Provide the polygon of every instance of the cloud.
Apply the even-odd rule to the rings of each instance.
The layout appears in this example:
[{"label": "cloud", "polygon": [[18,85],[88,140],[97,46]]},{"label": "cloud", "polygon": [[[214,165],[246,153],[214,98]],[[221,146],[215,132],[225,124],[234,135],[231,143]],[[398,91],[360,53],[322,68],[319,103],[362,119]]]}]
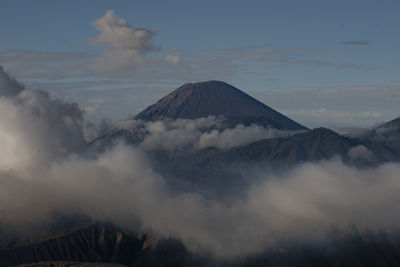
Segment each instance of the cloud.
[{"label": "cloud", "polygon": [[308,55],[302,55],[306,52],[312,52],[312,49],[301,47],[278,47],[265,45],[263,46],[254,46],[242,48],[226,49],[217,54],[213,54],[211,58],[225,58],[238,59],[248,63],[251,62],[260,62],[273,63],[285,65],[303,65],[315,67],[323,67],[343,69],[372,69],[377,67],[363,64],[359,64],[351,62],[337,62],[330,60],[313,59]]},{"label": "cloud", "polygon": [[166,61],[176,64],[177,64],[181,62],[181,58],[178,56],[168,54],[165,59],[166,59]]},{"label": "cloud", "polygon": [[358,131],[352,131],[349,135],[356,138],[367,139],[377,142],[383,143],[392,146],[392,145],[397,146],[399,145],[400,136],[399,127],[400,117],[395,119],[385,123],[386,122],[376,124],[371,127],[362,129]]},{"label": "cloud", "polygon": [[[188,65],[182,65],[182,60],[179,56],[163,51],[159,45],[155,44],[153,38],[158,32],[154,29],[143,27],[135,27],[128,24],[124,19],[117,16],[113,10],[108,10],[104,16],[96,20],[92,24],[100,32],[96,37],[90,39],[90,43],[104,47],[104,50],[99,53],[90,52],[58,52],[23,50],[12,50],[0,51],[0,62],[11,72],[25,79],[30,78],[55,80],[67,78],[72,80],[78,78],[85,78],[91,81],[97,77],[119,78],[124,77],[131,80],[138,77],[143,78],[153,79],[154,75],[166,77],[173,79],[174,76],[183,77],[184,74],[191,76]],[[115,80],[115,85],[119,82]]]},{"label": "cloud", "polygon": [[152,122],[146,122],[138,120],[131,120],[116,122],[114,132],[123,129],[142,136],[139,146],[146,150],[160,150],[160,149],[172,151],[177,150],[194,150],[203,149],[209,147],[214,147],[222,150],[226,150],[238,146],[242,146],[259,140],[292,135],[300,132],[298,131],[287,131],[268,128],[253,124],[249,126],[245,126],[240,123],[233,128],[221,128],[224,118],[222,117],[209,116],[209,117],[194,119],[161,120]]},{"label": "cloud", "polygon": [[116,73],[127,72],[137,71],[142,68],[146,68],[146,65],[167,64],[177,64],[181,62],[180,56],[171,55],[167,55],[165,59],[158,57],[148,55],[149,53],[162,50],[153,41],[153,36],[158,32],[154,29],[139,27],[135,27],[130,25],[123,19],[115,15],[114,10],[109,10],[103,17],[94,21],[93,24],[100,33],[93,41],[97,44],[105,45],[106,49],[103,55],[99,58],[94,66],[97,70]]},{"label": "cloud", "polygon": [[21,84],[16,80],[12,78],[6,73],[1,65],[0,66],[0,97],[12,97],[24,90],[24,86]]},{"label": "cloud", "polygon": [[94,57],[87,53],[72,53],[50,52],[26,50],[7,50],[5,51],[0,51],[0,61],[3,66],[7,68],[8,71],[25,79],[39,79],[54,80],[66,78],[88,77],[96,76],[90,65],[94,64]]},{"label": "cloud", "polygon": [[354,161],[355,160],[364,160],[368,162],[372,162],[373,158],[373,152],[369,150],[369,149],[362,145],[358,145],[358,146],[351,148],[348,152],[349,157]]},{"label": "cloud", "polygon": [[0,111],[2,115],[0,118],[0,130],[2,153],[0,164],[2,169],[12,172],[19,172],[26,169],[35,168],[51,158],[60,158],[72,152],[78,152],[84,149],[86,143],[83,136],[82,119],[82,112],[76,104],[70,103],[66,103],[58,99],[52,100],[47,93],[40,91],[29,90],[15,80],[11,78],[0,68]]},{"label": "cloud", "polygon": [[221,130],[213,130],[209,132],[204,133],[200,136],[198,141],[196,145],[197,148],[215,147],[221,149],[229,149],[238,146],[242,146],[254,142],[265,139],[269,139],[278,137],[289,136],[300,132],[298,131],[288,131],[280,130],[269,128],[265,128],[254,124],[246,127],[246,126],[240,124],[232,128]]},{"label": "cloud", "polygon": [[313,127],[320,126],[341,126],[366,127],[378,121],[390,120],[399,116],[399,111],[398,109],[400,93],[400,86],[396,84],[368,84],[364,85],[323,87],[312,89],[305,89],[301,90],[295,89],[284,89],[265,93],[255,92],[258,99],[268,101],[272,103],[278,103],[276,108],[285,114],[299,122]]},{"label": "cloud", "polygon": [[98,136],[104,134],[111,129],[112,126],[111,121],[101,110],[98,105],[103,101],[98,101],[95,106],[86,107],[84,110],[84,114],[83,118],[84,118],[83,130],[85,137],[85,139],[89,141],[89,142]]},{"label": "cloud", "polygon": [[245,55],[241,57],[242,60],[263,62],[278,63],[293,65],[304,65],[320,67],[329,67],[343,69],[369,69],[374,67],[372,67],[360,64],[348,63],[335,62],[331,61],[321,60],[303,59],[295,57],[289,57],[285,55],[277,55],[273,56],[264,54],[252,54],[248,55]]},{"label": "cloud", "polygon": [[352,117],[356,117],[377,118],[381,115],[379,112],[369,111],[355,112],[339,110],[332,110],[324,108],[321,108],[316,110],[304,109],[300,109],[299,113],[309,114],[310,116],[317,117],[321,117],[325,119],[340,119]]},{"label": "cloud", "polygon": [[400,165],[388,164],[372,170],[362,171],[345,166],[338,161],[323,162],[318,164],[305,164],[289,173],[277,177],[269,176],[246,192],[246,197],[237,199],[229,203],[212,201],[196,193],[173,193],[166,187],[164,178],[153,171],[142,151],[120,144],[94,159],[72,157],[60,162],[54,162],[39,173],[33,172],[26,176],[18,178],[0,168],[0,207],[2,211],[1,223],[8,225],[22,225],[46,221],[55,213],[64,215],[79,214],[85,215],[95,220],[106,220],[136,231],[150,232],[153,236],[163,238],[173,237],[182,241],[190,250],[210,253],[215,256],[224,258],[241,257],[278,247],[289,242],[297,242],[322,241],[333,227],[343,232],[353,227],[375,231],[398,229],[400,219],[398,206],[400,199],[397,193],[400,188],[398,176]]},{"label": "cloud", "polygon": [[157,50],[157,46],[153,43],[152,38],[157,32],[153,29],[145,28],[133,27],[128,24],[125,20],[115,15],[114,10],[108,10],[104,16],[105,17],[100,18],[93,22],[93,25],[95,25],[97,30],[101,32],[99,36],[96,38],[96,42],[101,44],[105,44],[118,49],[123,49],[130,50],[136,54],[144,54],[151,51]]},{"label": "cloud", "polygon": [[371,45],[371,42],[368,40],[355,40],[351,41],[345,41],[341,42],[341,44],[346,45],[358,46],[362,46]]}]

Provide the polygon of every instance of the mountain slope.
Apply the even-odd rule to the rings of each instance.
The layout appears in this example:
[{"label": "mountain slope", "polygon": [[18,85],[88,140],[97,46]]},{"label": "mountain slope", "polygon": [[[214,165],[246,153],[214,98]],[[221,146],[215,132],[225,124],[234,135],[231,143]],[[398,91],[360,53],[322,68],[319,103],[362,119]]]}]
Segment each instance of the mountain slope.
[{"label": "mountain slope", "polygon": [[373,141],[382,143],[400,150],[400,117],[397,118],[366,132],[359,137],[361,139],[365,139]]},{"label": "mountain slope", "polygon": [[[247,145],[226,150],[219,150],[212,147],[193,152],[170,152],[161,150],[152,153],[153,165],[156,170],[166,176],[173,186],[183,190],[190,190],[194,188],[218,196],[229,197],[230,194],[234,195],[243,190],[244,187],[252,182],[250,172],[256,168],[260,168],[264,171],[284,171],[306,162],[314,162],[331,159],[336,156],[341,158],[345,163],[359,167],[373,167],[389,161],[400,161],[400,152],[384,145],[367,140],[359,140],[346,137],[326,128],[319,128],[287,137],[261,140]],[[351,153],[352,150],[360,153]]]},{"label": "mountain slope", "polygon": [[[16,266],[23,267],[103,267],[110,266],[114,267],[131,266],[143,267],[160,266],[209,266],[204,259],[191,253],[180,241],[170,238],[153,240],[151,236],[146,234],[136,234],[122,229],[109,223],[97,223],[87,225],[71,231],[67,227],[65,232],[57,236],[51,236],[46,240],[30,242],[29,241],[23,242],[16,246],[0,249],[0,267]],[[74,224],[70,226],[74,229]]]},{"label": "mountain slope", "polygon": [[26,241],[14,246],[3,249],[0,249],[0,266],[13,266],[17,264],[23,264],[47,261],[49,262],[58,261],[100,262],[111,262],[125,264],[130,264],[139,257],[146,247],[149,241],[148,235],[134,235],[109,224],[93,224],[71,231],[67,231],[55,237],[51,236],[46,240],[32,242]]},{"label": "mountain slope", "polygon": [[[259,141],[244,147],[233,149],[231,153],[238,155],[236,160],[241,160],[245,158],[247,161],[260,162],[271,164],[277,164],[280,166],[291,166],[306,162],[330,159],[335,156],[340,156],[346,162],[360,166],[365,165],[373,166],[384,162],[400,160],[398,153],[383,145],[368,141],[361,142],[361,141],[340,135],[333,131],[326,128],[318,128],[307,132],[298,134],[286,138],[268,139]],[[362,146],[366,149],[372,152],[373,156],[370,160],[363,161],[363,159],[358,160],[350,157],[349,151],[358,146]],[[230,158],[227,154],[224,158]]]},{"label": "mountain slope", "polygon": [[[78,231],[63,235],[58,238],[17,248],[10,248],[4,257],[4,250],[0,250],[0,266],[5,267],[25,262],[17,267],[95,267],[116,266],[156,267],[165,266],[178,267],[191,266],[195,267],[206,266],[222,267],[291,266],[305,267],[314,266],[400,266],[400,238],[398,233],[373,233],[355,230],[346,233],[332,232],[332,238],[328,241],[315,244],[311,243],[298,243],[287,246],[279,246],[261,253],[242,258],[238,258],[233,261],[215,260],[211,257],[192,253],[180,242],[174,239],[167,239],[161,240],[157,243],[144,244],[144,239],[134,236],[127,235],[111,225],[106,226],[97,224],[89,226]],[[118,236],[122,236],[121,240],[118,244]]]},{"label": "mountain slope", "polygon": [[177,119],[181,118],[188,119],[193,119],[212,115],[226,117],[227,126],[233,126],[240,123],[247,125],[254,123],[278,129],[293,130],[305,130],[306,128],[236,88],[224,82],[218,81],[210,81],[206,82],[192,83],[185,84],[136,115],[134,118],[147,121],[153,121],[166,118]]}]

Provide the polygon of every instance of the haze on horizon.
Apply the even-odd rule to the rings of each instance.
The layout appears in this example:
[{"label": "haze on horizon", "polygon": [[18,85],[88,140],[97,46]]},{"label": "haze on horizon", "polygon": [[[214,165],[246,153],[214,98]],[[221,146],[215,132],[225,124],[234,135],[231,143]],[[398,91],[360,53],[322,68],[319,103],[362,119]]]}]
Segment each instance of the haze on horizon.
[{"label": "haze on horizon", "polygon": [[225,81],[243,90],[268,105],[308,127],[326,126],[331,127],[366,127],[396,118],[399,114],[400,92],[398,48],[400,44],[398,11],[400,7],[399,1],[336,1],[332,3],[317,1],[253,1],[249,2],[231,1],[174,2],[154,1],[139,2],[115,1],[72,1],[55,3],[51,1],[7,1],[2,1],[0,12],[0,22],[2,34],[0,38],[0,63],[6,71],[31,88],[46,90],[53,96],[76,102],[88,111],[100,111],[114,121],[124,119],[137,113],[169,92],[187,82],[195,82],[215,79]]}]

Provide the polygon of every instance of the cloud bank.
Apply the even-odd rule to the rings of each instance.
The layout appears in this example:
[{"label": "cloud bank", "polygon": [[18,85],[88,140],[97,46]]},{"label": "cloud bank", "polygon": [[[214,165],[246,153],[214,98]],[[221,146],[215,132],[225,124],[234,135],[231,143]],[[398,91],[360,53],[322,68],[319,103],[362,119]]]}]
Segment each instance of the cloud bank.
[{"label": "cloud bank", "polygon": [[302,131],[294,131],[280,130],[269,128],[254,124],[247,126],[239,124],[232,128],[226,128],[222,127],[224,119],[223,117],[210,116],[197,119],[182,119],[172,120],[168,119],[149,122],[138,120],[131,120],[116,122],[114,132],[123,129],[142,135],[139,146],[146,150],[155,150],[159,149],[168,150],[176,150],[189,149],[194,150],[203,149],[209,147],[214,147],[222,150],[226,150],[238,146],[242,146],[260,140],[278,137],[289,136]]}]

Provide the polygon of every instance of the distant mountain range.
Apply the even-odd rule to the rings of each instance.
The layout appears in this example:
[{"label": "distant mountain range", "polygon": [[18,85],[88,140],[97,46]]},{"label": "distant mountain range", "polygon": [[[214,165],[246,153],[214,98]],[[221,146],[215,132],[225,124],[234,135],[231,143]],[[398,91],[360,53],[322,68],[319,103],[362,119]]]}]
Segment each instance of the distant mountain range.
[{"label": "distant mountain range", "polygon": [[[250,168],[255,166],[276,171],[289,169],[301,163],[325,160],[338,156],[347,164],[359,167],[372,167],[389,161],[400,161],[400,122],[400,118],[370,131],[357,138],[346,137],[326,128],[319,128],[310,130],[291,119],[283,115],[227,83],[216,81],[204,82],[185,84],[135,116],[132,120],[155,121],[169,119],[194,119],[206,117],[211,115],[224,117],[224,122],[220,130],[231,128],[238,124],[249,125],[253,124],[283,130],[293,131],[292,135],[286,137],[270,138],[245,145],[226,150],[222,150],[212,147],[199,150],[166,151],[161,149],[150,152],[154,167],[159,172],[168,177],[174,186],[183,190],[193,187],[203,189],[208,192],[212,191],[219,195],[229,192],[235,192],[235,188],[241,188],[250,181],[234,170],[241,168]],[[145,133],[129,129],[117,127],[94,140],[90,145],[101,151],[118,140],[122,139],[133,145],[139,144],[145,137]],[[367,157],[351,155],[350,150],[358,147],[371,155]]]},{"label": "distant mountain range", "polygon": [[[346,137],[326,128],[319,128],[311,130],[278,112],[229,84],[218,81],[185,84],[135,116],[132,120],[151,122],[161,120],[194,119],[215,116],[224,119],[218,129],[207,127],[204,131],[231,129],[240,124],[246,126],[254,125],[292,132],[289,136],[269,138],[226,149],[221,149],[211,146],[200,149],[184,150],[175,150],[155,149],[148,152],[155,170],[162,174],[175,189],[186,191],[196,190],[210,197],[223,198],[238,194],[251,182],[249,175],[243,174],[243,170],[250,170],[255,167],[268,171],[287,171],[301,163],[332,159],[337,156],[346,164],[360,168],[377,166],[386,162],[400,162],[400,118],[370,130],[357,137]],[[171,239],[155,241],[150,234],[133,233],[110,224],[82,222],[78,220],[53,231],[27,238],[15,237],[0,233],[0,266],[9,266],[38,262],[47,262],[40,266],[73,266],[67,262],[101,262],[118,263],[124,266],[270,266],[400,266],[400,248],[397,235],[396,242],[384,235],[375,235],[356,232],[349,236],[336,238],[327,247],[299,247],[295,245],[285,250],[275,250],[241,260],[237,262],[215,262],[207,258],[196,255],[187,250],[179,240]],[[139,145],[148,133],[125,127],[116,127],[89,143],[91,153],[100,153],[122,138],[133,147]]]}]

